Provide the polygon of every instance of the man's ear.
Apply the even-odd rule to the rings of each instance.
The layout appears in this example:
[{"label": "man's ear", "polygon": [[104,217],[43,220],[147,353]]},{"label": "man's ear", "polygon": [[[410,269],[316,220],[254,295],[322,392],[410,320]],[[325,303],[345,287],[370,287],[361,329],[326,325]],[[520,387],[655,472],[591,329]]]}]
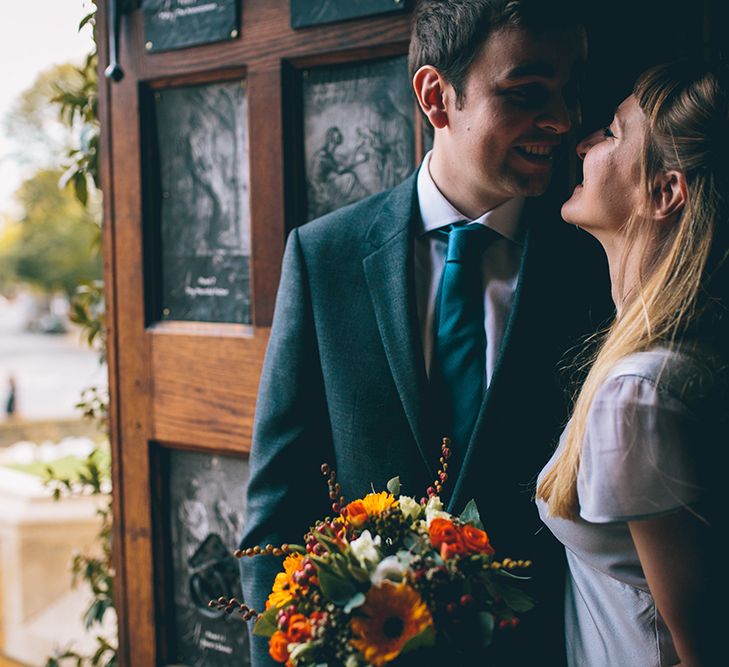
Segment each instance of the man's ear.
[{"label": "man's ear", "polygon": [[685,176],[682,172],[675,170],[669,170],[661,174],[657,179],[654,190],[653,205],[653,217],[657,222],[666,221],[670,221],[680,214],[687,202],[687,185]]},{"label": "man's ear", "polygon": [[435,129],[442,129],[448,125],[448,118],[445,101],[446,88],[448,84],[437,69],[430,65],[425,65],[416,72],[413,78],[413,88],[419,104],[423,112],[428,118]]}]

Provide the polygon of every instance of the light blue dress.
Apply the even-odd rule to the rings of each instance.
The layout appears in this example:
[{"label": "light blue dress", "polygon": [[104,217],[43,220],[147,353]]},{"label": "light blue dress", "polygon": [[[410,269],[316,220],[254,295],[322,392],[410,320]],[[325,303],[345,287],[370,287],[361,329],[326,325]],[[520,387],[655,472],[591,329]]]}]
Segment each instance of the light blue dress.
[{"label": "light blue dress", "polygon": [[[575,521],[549,517],[544,502],[537,500],[540,516],[549,529],[565,545],[568,564],[565,628],[568,663],[571,667],[662,667],[679,663],[670,634],[652,598],[628,527],[628,521],[657,516],[700,501],[702,494],[701,459],[716,431],[707,420],[712,381],[710,365],[696,357],[662,348],[631,355],[618,363],[597,393],[589,415],[578,478],[579,517]],[[564,443],[566,430],[557,451],[540,475],[539,481],[555,460]]]}]

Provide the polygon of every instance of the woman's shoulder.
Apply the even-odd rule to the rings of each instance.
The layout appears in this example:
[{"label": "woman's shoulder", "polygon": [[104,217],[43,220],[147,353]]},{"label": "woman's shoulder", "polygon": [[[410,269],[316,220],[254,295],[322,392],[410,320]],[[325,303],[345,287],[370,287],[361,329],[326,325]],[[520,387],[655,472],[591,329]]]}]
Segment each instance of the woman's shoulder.
[{"label": "woman's shoulder", "polygon": [[640,386],[657,396],[663,396],[685,404],[690,409],[702,407],[706,408],[715,401],[720,401],[723,405],[729,394],[729,369],[722,357],[703,345],[688,343],[676,347],[658,346],[628,355],[616,363],[607,376],[599,393],[603,399],[625,385]]}]

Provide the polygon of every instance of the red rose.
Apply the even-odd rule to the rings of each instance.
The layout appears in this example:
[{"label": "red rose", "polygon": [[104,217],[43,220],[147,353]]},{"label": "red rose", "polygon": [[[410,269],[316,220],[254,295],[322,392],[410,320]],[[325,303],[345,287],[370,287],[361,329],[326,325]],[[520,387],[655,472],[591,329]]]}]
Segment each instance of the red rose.
[{"label": "red rose", "polygon": [[288,624],[287,635],[289,642],[294,643],[300,643],[310,638],[311,634],[311,627],[309,619],[303,614],[298,613],[291,616]]},{"label": "red rose", "polygon": [[488,536],[486,532],[468,524],[461,527],[461,535],[465,546],[468,551],[475,553],[493,554],[494,550],[490,543]]},{"label": "red rose", "polygon": [[269,653],[275,662],[284,663],[288,660],[289,656],[288,648],[289,640],[286,634],[279,630],[274,633],[269,642]]},{"label": "red rose", "polygon": [[458,529],[450,520],[438,517],[432,520],[429,526],[429,533],[432,545],[436,550],[440,550],[441,546],[448,543],[461,542],[461,540]]},{"label": "red rose", "polygon": [[447,560],[457,556],[464,555],[468,552],[462,540],[459,537],[458,541],[441,544],[440,553],[443,560]]}]

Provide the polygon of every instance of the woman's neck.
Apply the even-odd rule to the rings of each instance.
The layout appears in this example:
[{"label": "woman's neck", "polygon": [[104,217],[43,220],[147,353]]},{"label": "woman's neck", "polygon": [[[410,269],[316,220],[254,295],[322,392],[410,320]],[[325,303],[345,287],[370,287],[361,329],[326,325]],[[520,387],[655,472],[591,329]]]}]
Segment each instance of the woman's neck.
[{"label": "woman's neck", "polygon": [[640,254],[634,245],[629,248],[624,235],[610,235],[598,238],[607,256],[611,286],[611,293],[613,301],[619,314],[627,298],[638,286],[639,279],[638,262]]}]

